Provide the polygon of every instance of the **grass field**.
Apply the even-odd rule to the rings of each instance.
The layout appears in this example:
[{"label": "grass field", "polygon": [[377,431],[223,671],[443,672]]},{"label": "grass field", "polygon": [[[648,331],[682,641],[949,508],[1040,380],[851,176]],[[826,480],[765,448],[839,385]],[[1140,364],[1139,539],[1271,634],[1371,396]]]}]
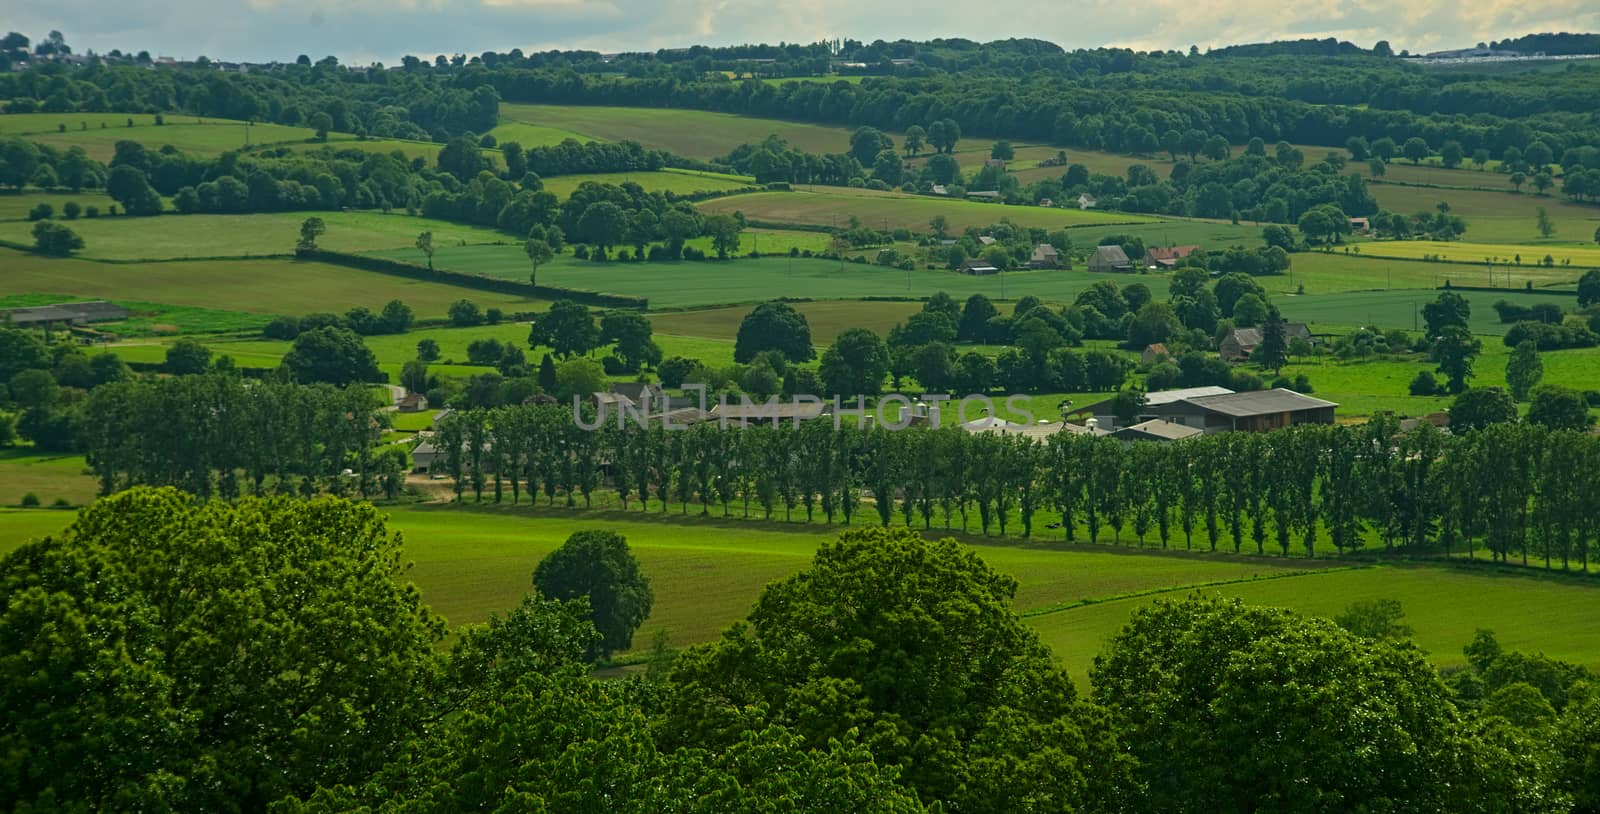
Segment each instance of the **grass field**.
[{"label": "grass field", "polygon": [[[1081,291],[1106,276],[1082,271],[1026,271],[979,277],[947,271],[903,271],[881,266],[803,258],[742,258],[721,262],[629,263],[579,261],[567,255],[539,270],[540,283],[575,289],[648,297],[652,307],[674,308],[755,302],[782,297],[825,299],[856,299],[872,296],[925,297],[942,290],[962,299],[977,291],[998,299],[1013,299],[1029,294],[1060,302],[1069,302]],[[516,246],[469,246],[439,249],[434,261],[440,267],[513,279],[526,279],[526,258]],[[1166,296],[1166,277],[1155,275],[1112,277],[1121,286],[1136,280],[1148,284],[1159,299]],[[373,254],[405,258],[415,252],[392,251]]]},{"label": "grass field", "polygon": [[[1396,289],[1388,291],[1355,291],[1299,297],[1282,295],[1273,297],[1272,301],[1288,319],[1324,326],[1358,327],[1363,325],[1420,330],[1422,306],[1436,299],[1440,292],[1432,289]],[[1469,326],[1475,333],[1503,335],[1508,326],[1501,325],[1491,306],[1501,298],[1524,306],[1544,302],[1555,303],[1570,311],[1576,308],[1576,299],[1570,296],[1512,291],[1457,291],[1473,306]]]},{"label": "grass field", "polygon": [[[1388,247],[1407,245],[1394,242],[1368,242],[1347,245],[1330,252],[1317,251],[1294,253],[1288,274],[1258,278],[1262,285],[1271,292],[1293,292],[1303,285],[1308,295],[1380,289],[1436,288],[1448,282],[1457,285],[1486,286],[1519,289],[1531,282],[1535,288],[1572,288],[1583,271],[1574,267],[1501,264],[1496,265],[1423,262],[1399,259],[1400,250],[1389,256]],[[1457,254],[1475,249],[1474,243],[1435,244]]]},{"label": "grass field", "polygon": [[755,186],[754,178],[717,173],[669,169],[657,172],[615,173],[604,173],[557,176],[543,179],[545,190],[565,199],[583,183],[590,182],[620,185],[626,182],[636,183],[647,191],[671,192],[681,195],[703,192],[720,192]]},{"label": "grass field", "polygon": [[[1344,568],[1271,558],[1166,554],[1051,542],[972,540],[977,551],[995,570],[1015,576],[1021,584],[1015,603],[1077,679],[1084,679],[1091,659],[1137,608],[1155,597],[1116,598],[1149,592],[1178,597],[1196,589],[1329,616],[1359,598],[1400,599],[1421,643],[1440,664],[1455,664],[1474,627],[1493,627],[1507,648],[1535,650],[1595,667],[1600,663],[1600,585],[1521,574],[1453,569],[1440,566]],[[604,527],[626,535],[656,593],[653,612],[635,637],[636,647],[647,647],[658,631],[666,631],[673,647],[710,640],[728,624],[746,614],[764,585],[807,567],[817,546],[838,531],[821,525],[749,523],[654,513],[644,520],[633,513],[424,505],[389,508],[390,526],[404,535],[406,558],[414,564],[408,575],[421,587],[425,600],[454,624],[478,622],[514,606],[530,588],[532,571],[538,561],[575,530]],[[0,552],[68,525],[73,517],[66,512],[0,510]]]},{"label": "grass field", "polygon": [[[1520,271],[1515,266],[1533,266],[1547,255],[1553,258],[1555,265],[1544,270],[1551,275],[1560,272],[1575,281],[1583,268],[1600,266],[1600,246],[1573,247],[1554,245],[1531,246],[1527,245],[1468,242],[1408,241],[1368,241],[1356,244],[1363,255],[1375,257],[1390,257],[1408,259],[1420,259],[1426,256],[1435,256],[1448,261],[1513,266],[1512,272]],[[1518,257],[1522,258],[1520,264],[1515,262]]]},{"label": "grass field", "polygon": [[743,212],[747,218],[764,222],[803,224],[844,227],[851,216],[858,217],[863,225],[879,229],[907,228],[917,232],[928,232],[931,218],[943,214],[951,231],[957,232],[969,226],[988,226],[1005,218],[1020,226],[1046,228],[1127,223],[1147,223],[1155,220],[1144,216],[1088,210],[1012,206],[890,193],[881,193],[843,188],[820,188],[827,191],[763,192],[715,199],[698,204],[702,211],[713,213]]},{"label": "grass field", "polygon": [[[820,301],[795,303],[793,307],[805,316],[810,326],[813,342],[820,345],[830,343],[840,333],[848,328],[863,327],[886,336],[890,328],[921,309],[921,303],[902,302]],[[740,306],[690,311],[653,314],[649,317],[656,332],[733,340],[744,317],[752,309]]]},{"label": "grass field", "polygon": [[310,128],[258,123],[246,127],[242,122],[211,120],[196,125],[191,117],[170,117],[167,125],[129,128],[112,126],[102,129],[74,130],[70,124],[66,132],[29,135],[31,140],[63,150],[72,146],[81,146],[92,158],[108,162],[113,156],[116,141],[132,139],[145,144],[151,150],[170,145],[186,153],[201,155],[214,155],[246,147],[308,141],[316,135]]},{"label": "grass field", "polygon": [[30,210],[40,203],[47,203],[53,207],[55,219],[64,220],[61,207],[68,202],[77,202],[81,207],[96,206],[103,213],[109,212],[109,207],[115,203],[108,195],[99,191],[84,190],[77,193],[30,191],[24,194],[0,194],[0,220],[22,220],[26,218]]},{"label": "grass field", "polygon": [[741,144],[757,142],[772,134],[779,135],[801,150],[819,153],[842,152],[848,148],[850,129],[701,111],[654,108],[502,104],[500,110],[501,122],[518,122],[580,135],[576,137],[611,141],[634,140],[648,147],[667,150],[684,156],[707,159],[724,154]]},{"label": "grass field", "polygon": [[[0,506],[17,506],[26,494],[32,493],[38,497],[44,506],[50,506],[59,498],[64,498],[74,505],[82,505],[93,500],[97,486],[93,478],[84,474],[86,464],[83,455],[66,455],[55,453],[37,453],[29,447],[0,448]],[[0,512],[0,524],[5,524],[9,517]],[[69,515],[52,515],[68,521]]]},{"label": "grass field", "polygon": [[391,299],[402,299],[422,318],[443,318],[452,302],[466,297],[484,307],[499,307],[507,311],[535,311],[540,303],[530,299],[324,264],[286,260],[240,260],[109,264],[76,259],[47,258],[0,249],[0,295],[44,293],[206,308],[221,307],[258,314],[300,314],[331,311],[342,312],[359,304],[377,310]]},{"label": "grass field", "polygon": [[[329,148],[340,150],[357,150],[368,153],[385,154],[400,152],[410,159],[423,158],[431,164],[435,161],[443,145],[430,142],[393,139],[371,139],[363,140],[347,136],[331,135],[329,142],[313,142],[291,145],[298,152],[306,152]],[[495,162],[496,168],[503,168],[504,162],[500,160],[498,151],[484,150],[483,155]]]},{"label": "grass field", "polygon": [[[167,215],[152,217],[103,217],[76,221],[72,227],[87,243],[80,255],[86,258],[125,260],[177,259],[195,257],[239,257],[292,254],[304,219],[314,216],[323,218],[328,231],[318,240],[321,247],[341,251],[360,251],[413,247],[418,233],[432,230],[436,247],[510,240],[508,236],[494,230],[405,215],[374,212],[305,212],[238,215]],[[24,221],[0,222],[0,238],[30,244],[32,224]],[[413,249],[411,260],[421,262],[424,257]]]},{"label": "grass field", "polygon": [[499,144],[514,142],[526,149],[545,146],[554,146],[568,139],[573,139],[581,142],[604,141],[603,139],[556,127],[545,126],[531,121],[513,119],[512,110],[523,106],[501,105],[501,123],[490,131]]}]

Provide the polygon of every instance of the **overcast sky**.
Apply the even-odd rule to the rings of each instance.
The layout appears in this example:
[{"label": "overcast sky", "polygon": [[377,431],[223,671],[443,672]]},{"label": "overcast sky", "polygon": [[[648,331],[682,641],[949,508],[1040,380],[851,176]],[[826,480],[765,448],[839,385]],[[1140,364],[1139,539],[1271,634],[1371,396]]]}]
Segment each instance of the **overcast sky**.
[{"label": "overcast sky", "polygon": [[1380,38],[1416,52],[1466,46],[1485,40],[1546,31],[1600,31],[1600,3],[1595,0],[1327,0],[1321,3],[1274,0],[1053,0],[997,6],[990,0],[889,1],[885,0],[337,0],[5,0],[0,30],[18,30],[38,40],[51,29],[61,30],[75,50],[146,49],[157,55],[255,61],[335,54],[346,64],[395,63],[401,55],[544,49],[643,50],[691,45],[760,42],[813,42],[823,38],[890,39],[958,36],[981,41],[1009,37],[1035,37],[1073,48],[1114,45],[1146,49],[1183,49],[1288,38],[1335,37],[1368,46]]}]

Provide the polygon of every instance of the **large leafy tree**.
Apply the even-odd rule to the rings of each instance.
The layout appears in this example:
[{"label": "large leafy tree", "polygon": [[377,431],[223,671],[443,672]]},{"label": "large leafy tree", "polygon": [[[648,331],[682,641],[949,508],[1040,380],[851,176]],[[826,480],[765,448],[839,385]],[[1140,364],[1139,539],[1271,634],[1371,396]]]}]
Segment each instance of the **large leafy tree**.
[{"label": "large leafy tree", "polygon": [[1448,377],[1448,389],[1453,393],[1460,393],[1466,389],[1468,379],[1473,376],[1473,364],[1481,349],[1481,342],[1464,327],[1459,325],[1449,325],[1438,334],[1433,343],[1432,354],[1440,372]]},{"label": "large leafy tree", "polygon": [[295,340],[290,352],[283,357],[282,366],[300,383],[328,383],[342,386],[360,382],[373,382],[381,379],[375,355],[365,345],[361,337],[350,329],[328,326],[301,333]]},{"label": "large leafy tree", "polygon": [[63,534],[24,546],[0,563],[0,752],[6,755],[0,794],[14,805],[70,810],[260,810],[285,795],[307,795],[318,785],[358,782],[394,757],[398,747],[419,732],[442,623],[425,609],[415,588],[403,580],[399,544],[373,508],[337,500],[254,500],[199,505],[174,490],[139,489],[105,499],[87,510]]},{"label": "large leafy tree", "polygon": [[[1457,714],[1448,691],[1421,652],[1410,646],[1360,638],[1325,620],[1304,618],[1285,610],[1249,607],[1238,601],[1196,598],[1160,601],[1138,612],[1096,661],[1091,676],[1096,698],[1114,709],[1150,796],[1141,809],[1173,812],[1354,810],[1432,812],[1476,810],[1471,752],[1463,743]],[[1195,747],[1204,743],[1207,758],[1196,759]]]},{"label": "large leafy tree", "polygon": [[662,353],[658,345],[652,340],[652,323],[642,314],[635,311],[610,311],[601,316],[599,340],[601,344],[615,344],[615,354],[628,368],[637,370],[641,365],[655,365],[661,361]]},{"label": "large leafy tree", "polygon": [[820,549],[810,570],[767,587],[747,620],[731,627],[718,643],[693,649],[681,658],[672,676],[677,685],[668,735],[674,740],[711,746],[741,741],[751,726],[740,710],[763,708],[817,749],[858,732],[878,763],[903,766],[902,780],[926,802],[940,801],[950,810],[981,812],[1113,810],[1131,787],[1127,766],[1100,715],[1077,700],[1073,686],[1031,629],[1010,610],[1017,582],[988,568],[975,553],[952,540],[928,542],[909,529],[851,529]]},{"label": "large leafy tree", "polygon": [[736,363],[747,364],[763,351],[776,351],[792,362],[804,362],[817,358],[812,344],[810,328],[805,316],[788,304],[780,302],[768,302],[759,305],[743,318],[737,334],[734,355]]},{"label": "large leafy tree", "polygon": [[528,341],[531,348],[548,347],[558,356],[564,359],[573,355],[586,353],[600,344],[600,331],[595,325],[593,316],[585,305],[568,300],[554,302],[548,311],[536,317],[531,326]]},{"label": "large leafy tree", "polygon": [[849,396],[860,395],[873,396],[881,391],[884,379],[890,370],[890,355],[882,338],[868,329],[854,328],[842,332],[823,355],[818,370],[824,389],[833,394]]},{"label": "large leafy tree", "polygon": [[591,619],[602,637],[594,651],[603,656],[630,647],[633,633],[649,614],[654,599],[649,582],[621,534],[602,531],[580,531],[570,536],[565,543],[540,562],[533,575],[534,586],[545,596],[565,600],[587,597],[592,614]]}]

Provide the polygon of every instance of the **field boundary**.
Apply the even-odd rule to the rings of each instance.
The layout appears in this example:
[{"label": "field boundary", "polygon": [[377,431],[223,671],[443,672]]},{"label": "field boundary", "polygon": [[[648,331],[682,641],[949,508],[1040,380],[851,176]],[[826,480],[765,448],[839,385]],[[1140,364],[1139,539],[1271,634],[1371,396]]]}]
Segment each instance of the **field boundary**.
[{"label": "field boundary", "polygon": [[295,252],[295,259],[316,261],[353,268],[421,280],[439,282],[503,294],[533,296],[548,299],[566,299],[589,305],[644,310],[648,309],[648,298],[604,293],[548,286],[531,286],[500,278],[439,268],[431,269],[423,265],[402,261],[321,249],[300,249]]},{"label": "field boundary", "polygon": [[1213,587],[1268,581],[1329,573],[1373,569],[1381,566],[1369,564],[1362,565],[1336,566],[1311,569],[1298,569],[1272,574],[1260,574],[1251,576],[1156,588],[1097,597],[1090,597],[1028,610],[1017,611],[1021,618],[1034,618],[1063,612],[1081,607],[1182,591],[1198,590]]}]

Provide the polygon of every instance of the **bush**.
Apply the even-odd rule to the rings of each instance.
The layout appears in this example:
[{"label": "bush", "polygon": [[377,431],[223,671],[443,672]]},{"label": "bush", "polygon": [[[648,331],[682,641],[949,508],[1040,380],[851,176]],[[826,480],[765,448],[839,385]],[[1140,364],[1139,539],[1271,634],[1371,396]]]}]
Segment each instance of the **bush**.
[{"label": "bush", "polygon": [[85,218],[97,218],[100,214],[99,208],[93,204],[85,208],[83,214]]},{"label": "bush", "polygon": [[29,492],[22,497],[21,506],[27,508],[34,508],[41,505],[40,499],[35,493]]},{"label": "bush", "polygon": [[63,206],[62,212],[65,219],[74,220],[78,218],[82,212],[82,207],[75,201],[68,201]]},{"label": "bush", "polygon": [[620,358],[611,353],[602,359],[602,367],[607,375],[616,376],[629,374],[635,372]]},{"label": "bush", "polygon": [[58,509],[68,509],[72,507],[71,501],[63,497],[59,497],[53,502],[52,507]]},{"label": "bush", "polygon": [[1409,393],[1414,396],[1432,396],[1440,393],[1440,386],[1438,380],[1431,371],[1423,370],[1418,373],[1409,384]]},{"label": "bush", "polygon": [[279,316],[270,321],[261,331],[264,338],[288,341],[297,337],[301,330],[301,319],[291,316]]}]

